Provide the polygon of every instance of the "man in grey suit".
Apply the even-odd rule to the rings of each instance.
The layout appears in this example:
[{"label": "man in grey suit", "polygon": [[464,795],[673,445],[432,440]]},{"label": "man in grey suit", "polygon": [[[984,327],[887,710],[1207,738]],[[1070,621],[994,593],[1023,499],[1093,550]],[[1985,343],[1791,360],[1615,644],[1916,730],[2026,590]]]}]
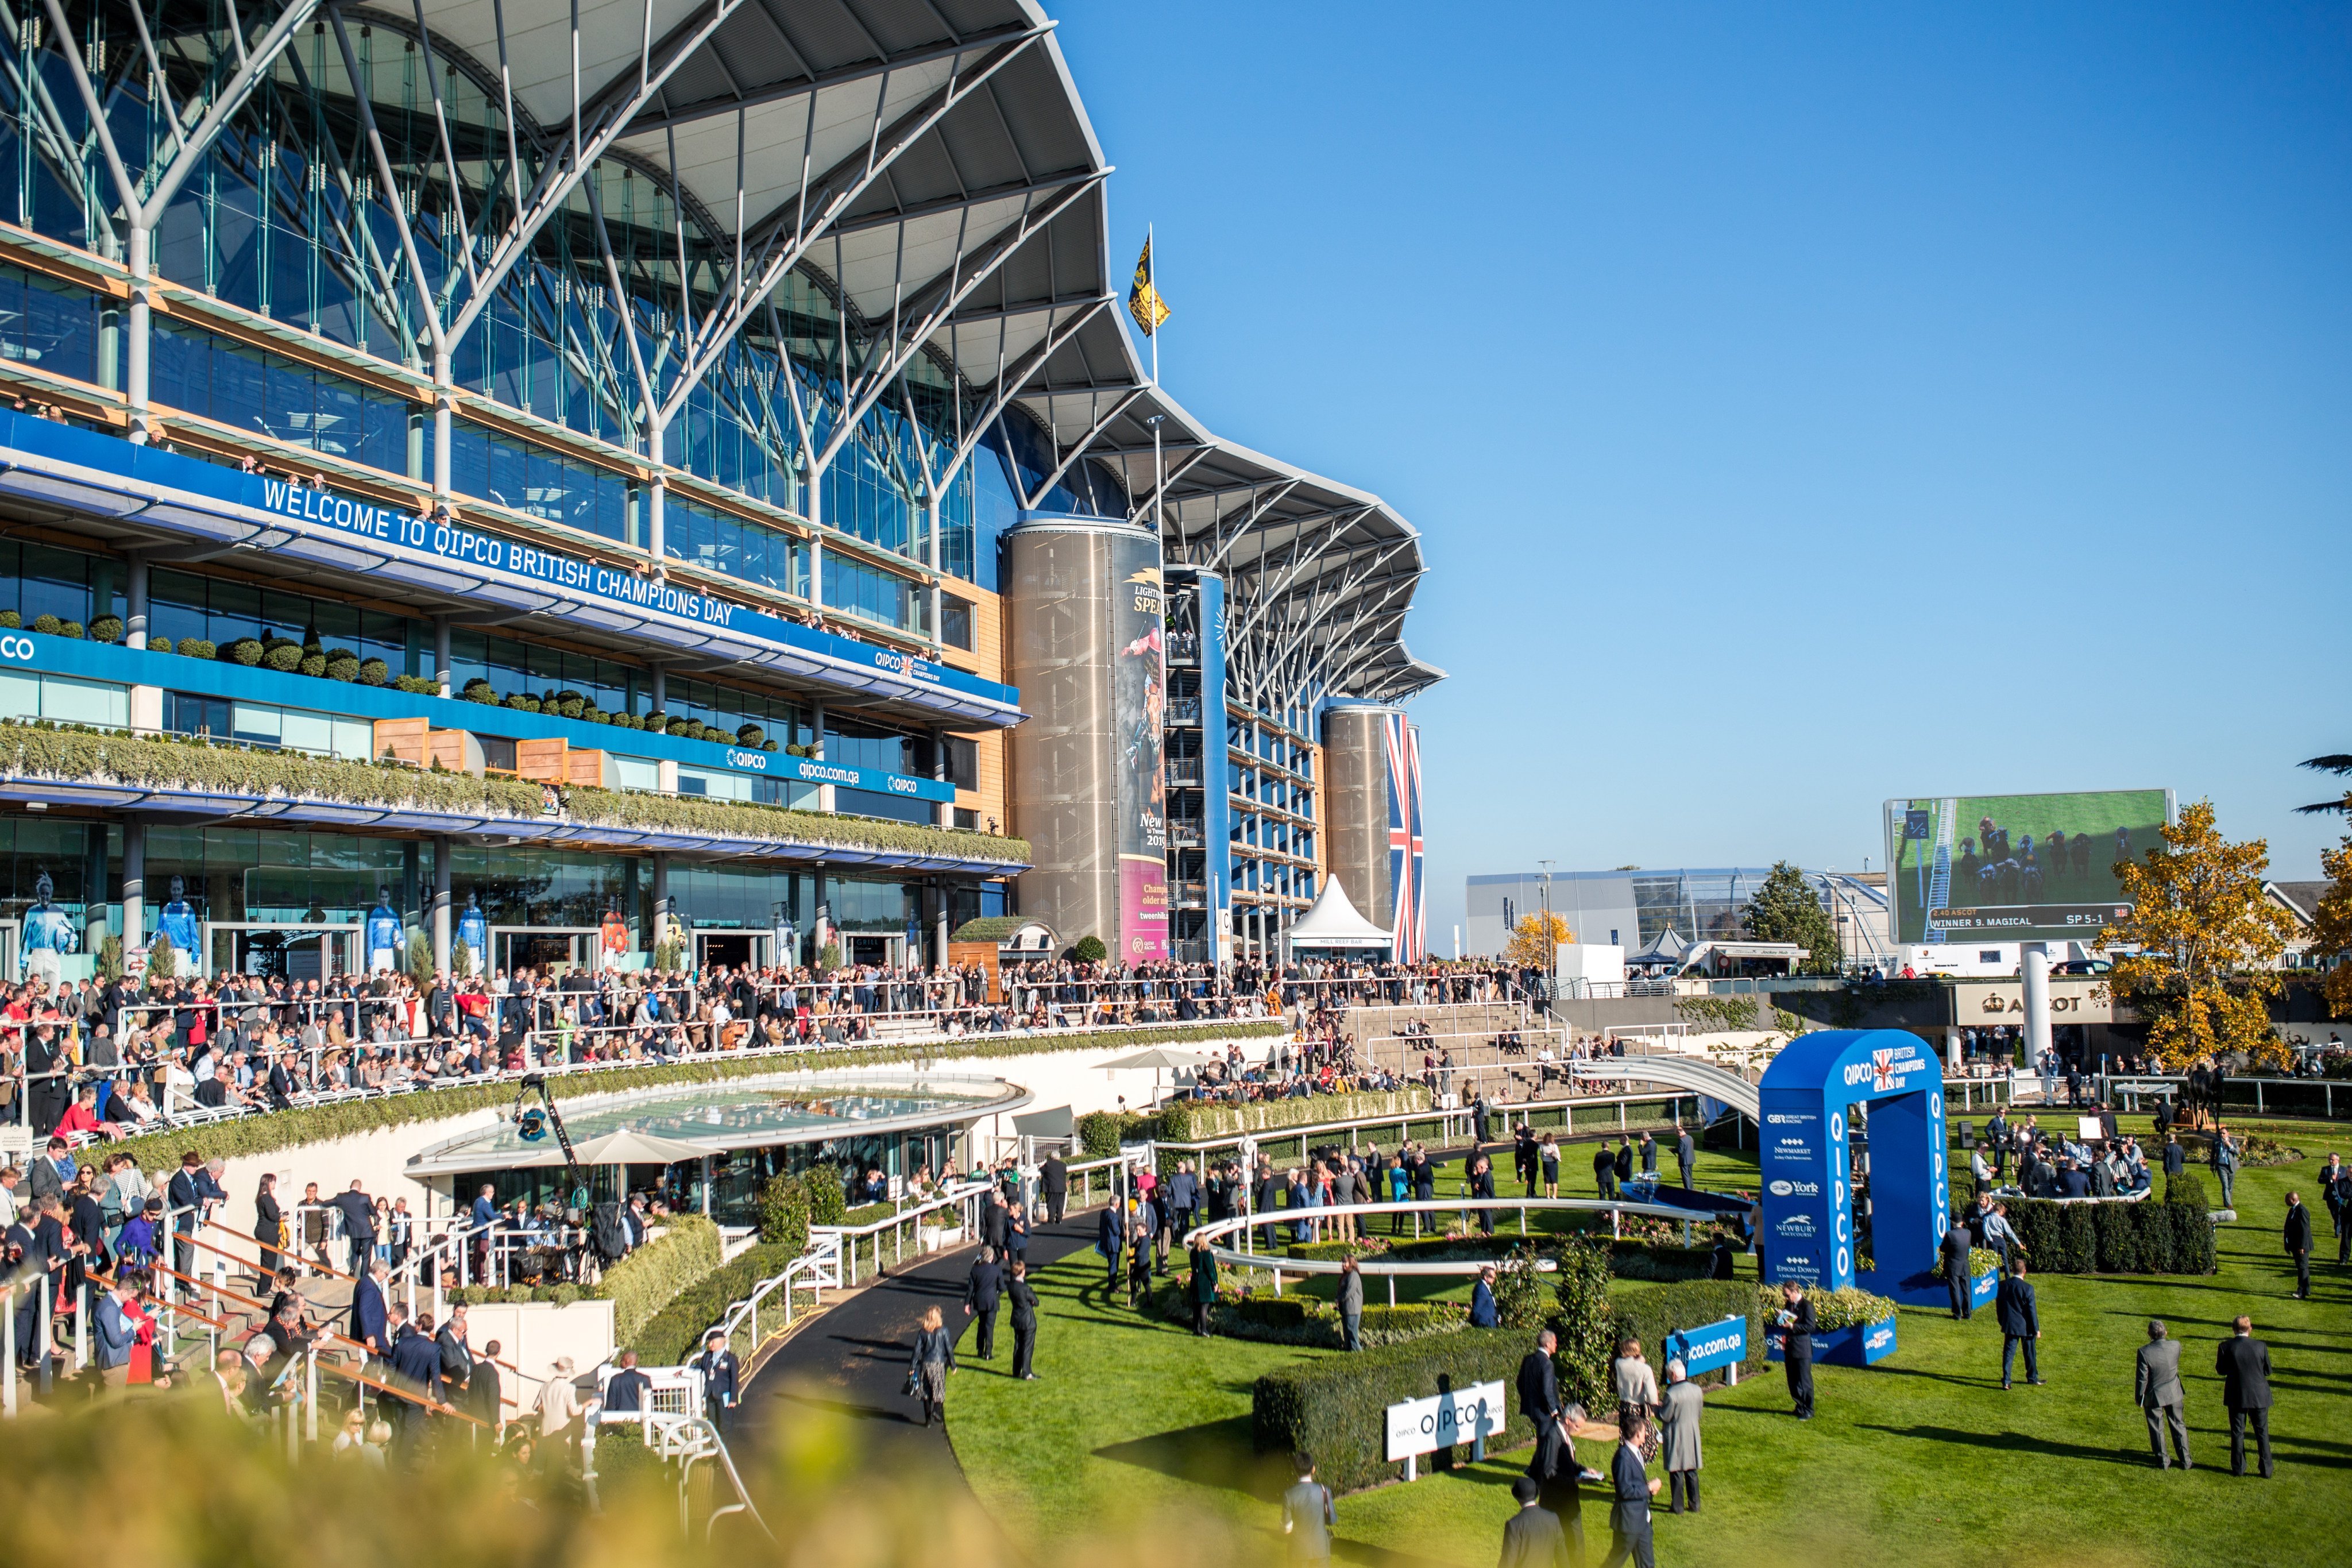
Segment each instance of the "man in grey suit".
[{"label": "man in grey suit", "polygon": [[1676,1139],[1675,1151],[1680,1184],[1685,1190],[1695,1190],[1695,1141],[1690,1131],[1677,1123],[1675,1129]]},{"label": "man in grey suit", "polygon": [[2185,1417],[2185,1394],[2179,1374],[2181,1346],[2168,1338],[2166,1324],[2152,1319],[2147,1325],[2148,1342],[2137,1351],[2136,1398],[2144,1412],[2153,1455],[2159,1468],[2168,1469],[2171,1464],[2166,1454],[2163,1431],[2168,1426],[2174,1453],[2184,1471],[2192,1468]]}]

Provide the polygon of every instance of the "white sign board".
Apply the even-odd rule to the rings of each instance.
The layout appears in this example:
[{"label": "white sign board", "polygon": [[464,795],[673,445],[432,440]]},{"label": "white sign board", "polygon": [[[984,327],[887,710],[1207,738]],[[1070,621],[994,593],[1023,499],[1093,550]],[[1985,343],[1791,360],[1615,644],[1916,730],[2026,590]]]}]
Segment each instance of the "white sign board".
[{"label": "white sign board", "polygon": [[1393,1405],[1386,1408],[1386,1458],[1391,1461],[1407,1459],[1444,1447],[1500,1433],[1507,1420],[1507,1391],[1504,1384],[1498,1381],[1457,1389],[1444,1394]]}]

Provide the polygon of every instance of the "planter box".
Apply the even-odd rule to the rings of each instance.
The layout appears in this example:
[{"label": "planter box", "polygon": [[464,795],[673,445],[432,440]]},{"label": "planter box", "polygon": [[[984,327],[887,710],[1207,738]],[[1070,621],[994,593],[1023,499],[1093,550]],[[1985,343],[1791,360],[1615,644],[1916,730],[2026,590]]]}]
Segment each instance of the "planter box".
[{"label": "planter box", "polygon": [[[1833,1364],[1864,1367],[1892,1355],[1897,1348],[1897,1320],[1891,1318],[1880,1323],[1821,1331],[1811,1336],[1815,1364]],[[1769,1342],[1768,1359],[1772,1362],[1782,1361],[1780,1342],[1777,1339]]]},{"label": "planter box", "polygon": [[1972,1277],[1969,1298],[1972,1307],[1990,1307],[1996,1299],[2000,1276],[1996,1273],[1988,1273]]}]

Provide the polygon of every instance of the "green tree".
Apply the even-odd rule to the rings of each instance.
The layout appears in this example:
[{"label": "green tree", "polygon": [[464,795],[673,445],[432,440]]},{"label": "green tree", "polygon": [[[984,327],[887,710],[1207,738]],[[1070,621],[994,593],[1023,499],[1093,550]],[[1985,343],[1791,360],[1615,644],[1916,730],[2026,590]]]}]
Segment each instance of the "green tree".
[{"label": "green tree", "polygon": [[1559,1310],[1554,1324],[1559,1342],[1555,1355],[1562,1399],[1581,1405],[1597,1415],[1615,1404],[1612,1371],[1615,1349],[1614,1316],[1610,1303],[1611,1258],[1609,1239],[1604,1237],[1580,1234],[1561,1249],[1553,1286]]},{"label": "green tree", "polygon": [[1530,1331],[1542,1328],[1546,1314],[1536,1249],[1531,1243],[1523,1243],[1516,1248],[1499,1271],[1494,1293],[1499,1321],[1505,1329]]},{"label": "green tree", "polygon": [[2147,1022],[2149,1045],[2168,1068],[2180,1069],[2205,1057],[2242,1051],[2260,1065],[2284,1066],[2285,1049],[2272,1027],[2266,1001],[2284,986],[2274,967],[2293,932],[2293,917],[2263,893],[2263,877],[2268,864],[2266,841],[2229,842],[2221,836],[2210,800],[2187,805],[2141,862],[2116,862],[2120,898],[2130,905],[2127,915],[2099,931],[2098,946],[2136,949],[2116,963],[2110,982],[2117,997],[2134,1006]]},{"label": "green tree", "polygon": [[1799,868],[1785,860],[1776,863],[1752,900],[1744,909],[1741,916],[1750,940],[1792,943],[1805,950],[1802,971],[1818,974],[1835,974],[1841,970],[1842,948],[1832,918]]},{"label": "green tree", "polygon": [[[2315,952],[2336,960],[2327,973],[2323,989],[2334,1017],[2352,1017],[2352,833],[2348,833],[2338,848],[2322,851],[2322,866],[2332,885],[2317,905],[2311,945]],[[2347,793],[2340,807],[2352,820],[2352,793]]]}]

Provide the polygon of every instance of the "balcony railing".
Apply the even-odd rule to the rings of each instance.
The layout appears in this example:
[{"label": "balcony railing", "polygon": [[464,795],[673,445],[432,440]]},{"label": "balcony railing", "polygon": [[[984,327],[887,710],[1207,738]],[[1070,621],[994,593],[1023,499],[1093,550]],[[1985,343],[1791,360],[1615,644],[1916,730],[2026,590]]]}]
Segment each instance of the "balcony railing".
[{"label": "balcony railing", "polygon": [[1167,706],[1167,721],[1171,725],[1196,726],[1201,722],[1202,702],[1198,697],[1171,700]]}]

